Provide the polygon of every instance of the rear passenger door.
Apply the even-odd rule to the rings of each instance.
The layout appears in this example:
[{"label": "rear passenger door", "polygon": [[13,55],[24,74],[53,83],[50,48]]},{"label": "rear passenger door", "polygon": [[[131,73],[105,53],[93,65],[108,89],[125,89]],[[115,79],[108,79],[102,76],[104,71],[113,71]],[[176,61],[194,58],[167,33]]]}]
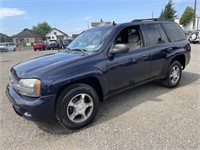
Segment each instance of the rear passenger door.
[{"label": "rear passenger door", "polygon": [[168,67],[167,54],[172,52],[174,48],[174,46],[172,42],[171,42],[161,24],[157,23],[147,23],[149,24],[145,24],[145,32],[147,35],[148,41],[147,43],[150,54],[150,74],[149,78],[153,78],[161,76],[165,76],[165,72],[167,65]]}]

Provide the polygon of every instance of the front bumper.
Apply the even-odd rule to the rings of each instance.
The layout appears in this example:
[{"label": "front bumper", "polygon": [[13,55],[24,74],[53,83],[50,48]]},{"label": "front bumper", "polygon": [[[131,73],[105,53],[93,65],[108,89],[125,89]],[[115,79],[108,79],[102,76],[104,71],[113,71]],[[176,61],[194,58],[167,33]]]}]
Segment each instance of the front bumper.
[{"label": "front bumper", "polygon": [[19,95],[17,92],[16,93],[12,87],[13,86],[7,85],[6,94],[13,106],[13,108],[18,115],[23,117],[29,120],[38,121],[47,121],[55,119],[54,107],[55,105],[56,95],[45,96],[43,97],[37,98],[33,98]]},{"label": "front bumper", "polygon": [[190,39],[189,40],[191,43],[196,42],[200,42],[200,39],[194,39],[196,40]]}]

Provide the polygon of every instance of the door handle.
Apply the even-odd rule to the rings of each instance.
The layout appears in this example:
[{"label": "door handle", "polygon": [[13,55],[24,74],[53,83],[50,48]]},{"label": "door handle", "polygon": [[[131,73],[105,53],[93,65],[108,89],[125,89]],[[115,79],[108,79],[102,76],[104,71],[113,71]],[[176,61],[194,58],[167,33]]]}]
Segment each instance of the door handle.
[{"label": "door handle", "polygon": [[147,59],[145,58],[149,57],[145,54],[143,54],[142,57],[143,59]]},{"label": "door handle", "polygon": [[144,58],[148,56],[145,54],[141,56],[144,57]]}]

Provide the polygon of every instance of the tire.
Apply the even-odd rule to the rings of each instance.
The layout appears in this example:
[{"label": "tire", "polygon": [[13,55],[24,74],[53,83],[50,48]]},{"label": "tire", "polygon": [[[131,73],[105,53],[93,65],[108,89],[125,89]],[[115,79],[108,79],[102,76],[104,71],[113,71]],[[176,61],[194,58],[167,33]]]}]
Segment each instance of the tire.
[{"label": "tire", "polygon": [[89,124],[95,117],[98,111],[99,105],[99,98],[95,90],[91,87],[85,84],[75,84],[70,86],[60,93],[60,94],[57,100],[56,109],[56,117],[60,124],[66,128],[68,128],[72,130],[76,130],[81,128]]},{"label": "tire", "polygon": [[182,68],[180,62],[176,61],[175,61],[173,62],[172,62],[167,72],[165,79],[161,81],[161,84],[166,87],[170,88],[174,88],[175,87],[179,84],[182,74]]},{"label": "tire", "polygon": [[36,51],[36,49],[33,50]]}]

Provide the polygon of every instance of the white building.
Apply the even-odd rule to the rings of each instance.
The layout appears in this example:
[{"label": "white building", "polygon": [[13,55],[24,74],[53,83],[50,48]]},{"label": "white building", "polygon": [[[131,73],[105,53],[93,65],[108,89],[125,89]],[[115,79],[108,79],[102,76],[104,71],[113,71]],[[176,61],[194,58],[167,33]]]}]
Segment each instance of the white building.
[{"label": "white building", "polygon": [[[190,32],[193,31],[193,21],[191,21],[191,22],[186,25],[187,26],[182,26],[181,24],[181,28],[182,27],[184,31]],[[200,19],[196,18],[195,30],[200,30]],[[179,25],[179,19],[176,19],[175,22],[177,22]]]},{"label": "white building", "polygon": [[55,28],[53,28],[47,35],[46,33],[46,37],[47,41],[52,40],[57,40],[58,42],[66,40],[71,39],[71,37],[65,33]]}]

